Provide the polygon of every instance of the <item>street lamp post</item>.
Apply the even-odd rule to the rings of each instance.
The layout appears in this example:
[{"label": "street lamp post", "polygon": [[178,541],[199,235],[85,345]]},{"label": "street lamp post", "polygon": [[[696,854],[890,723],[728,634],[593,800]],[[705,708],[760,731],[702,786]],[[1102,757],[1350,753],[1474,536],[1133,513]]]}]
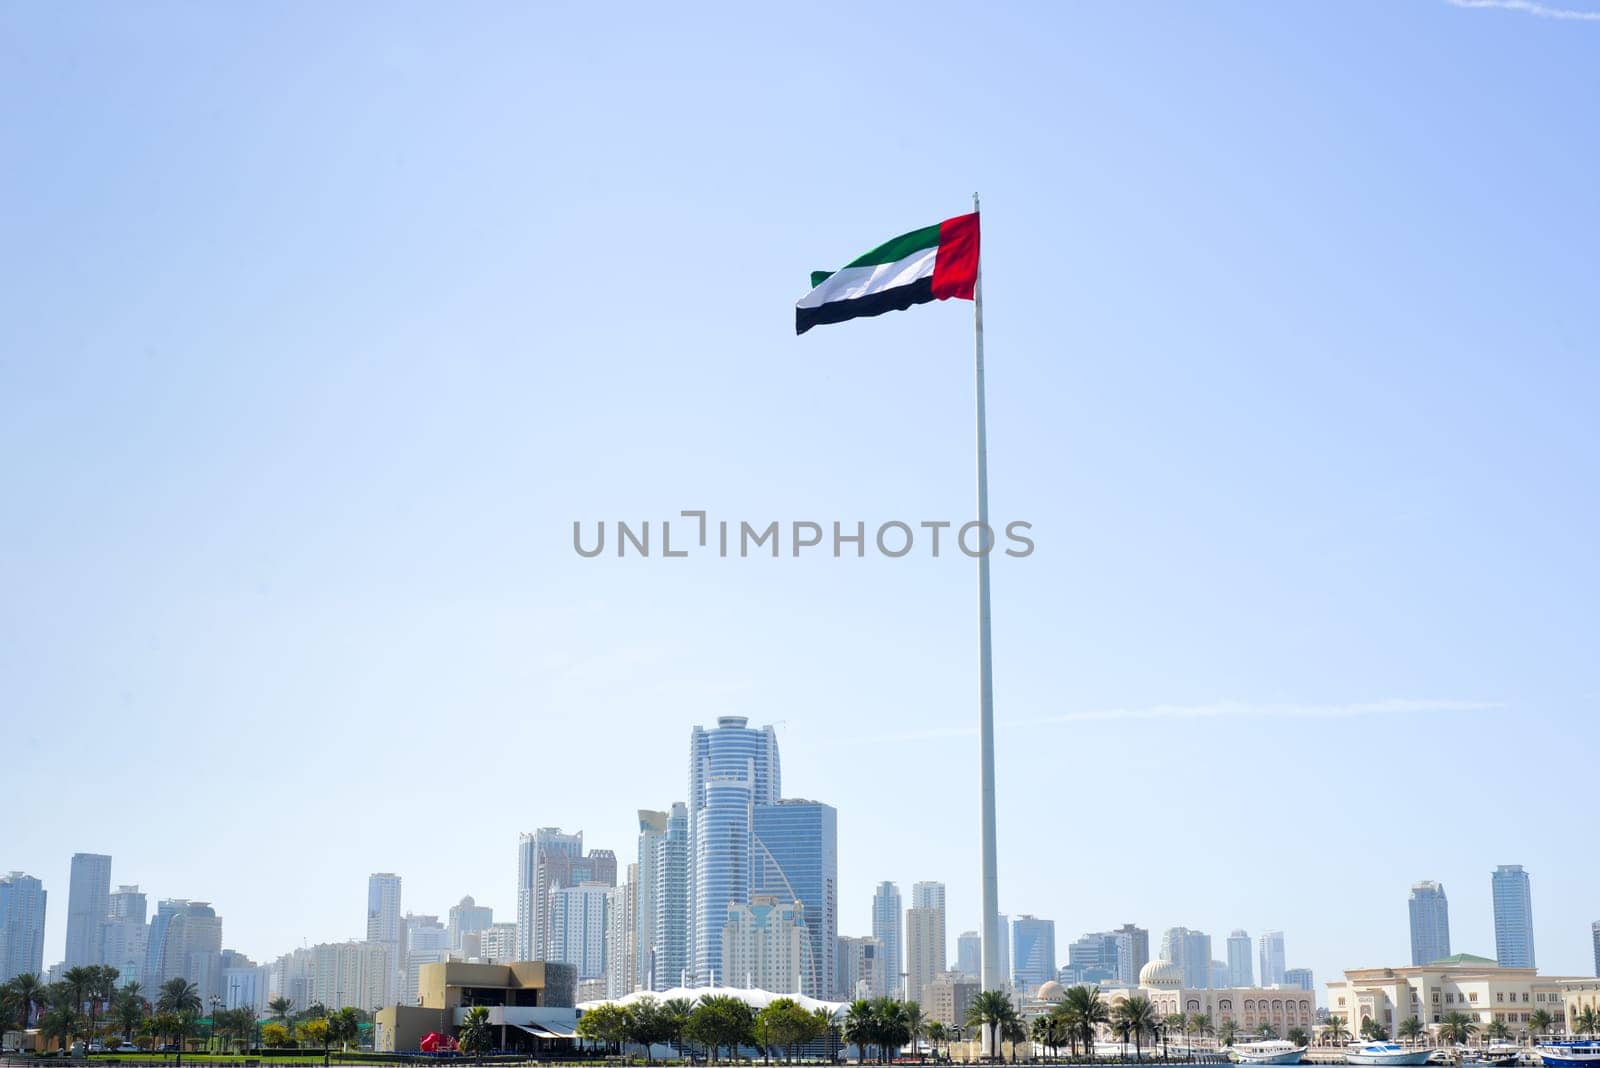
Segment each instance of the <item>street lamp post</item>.
[{"label": "street lamp post", "polygon": [[208,1047],[212,1048],[214,1053],[217,1028],[217,1012],[224,1003],[220,996],[214,994],[209,997],[208,1002],[211,1012],[210,1033],[208,1039]]}]

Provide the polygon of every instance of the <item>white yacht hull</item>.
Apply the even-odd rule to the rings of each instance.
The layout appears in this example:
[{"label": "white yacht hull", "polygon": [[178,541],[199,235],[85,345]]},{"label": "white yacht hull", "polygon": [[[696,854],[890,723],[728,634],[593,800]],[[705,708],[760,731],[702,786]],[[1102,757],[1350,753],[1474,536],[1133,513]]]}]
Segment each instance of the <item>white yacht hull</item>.
[{"label": "white yacht hull", "polygon": [[1430,1049],[1372,1052],[1353,1050],[1346,1053],[1347,1064],[1355,1065],[1381,1066],[1379,1068],[1395,1068],[1395,1066],[1418,1066],[1426,1064],[1434,1051]]}]

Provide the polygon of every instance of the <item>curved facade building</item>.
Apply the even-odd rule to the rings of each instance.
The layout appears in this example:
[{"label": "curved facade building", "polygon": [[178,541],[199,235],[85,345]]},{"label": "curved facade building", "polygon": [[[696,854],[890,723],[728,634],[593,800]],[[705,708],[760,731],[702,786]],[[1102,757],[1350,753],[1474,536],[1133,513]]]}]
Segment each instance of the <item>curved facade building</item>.
[{"label": "curved facade building", "polygon": [[810,800],[790,799],[753,808],[753,895],[773,895],[780,901],[800,904],[800,919],[809,948],[802,957],[800,992],[817,998],[832,997],[837,987],[837,811],[831,806]]},{"label": "curved facade building", "polygon": [[710,984],[722,966],[722,933],[730,903],[750,901],[753,863],[753,807],[777,803],[782,789],[776,734],[771,727],[750,728],[746,716],[720,716],[714,729],[695,727],[692,732],[688,792],[689,839],[692,851],[689,892],[693,925],[692,965],[696,984]]}]

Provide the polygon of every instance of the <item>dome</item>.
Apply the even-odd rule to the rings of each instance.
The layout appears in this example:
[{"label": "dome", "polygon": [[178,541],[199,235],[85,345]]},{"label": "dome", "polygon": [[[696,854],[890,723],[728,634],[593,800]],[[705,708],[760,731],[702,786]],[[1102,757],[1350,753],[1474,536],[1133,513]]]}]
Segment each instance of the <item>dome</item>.
[{"label": "dome", "polygon": [[1037,995],[1038,1000],[1056,1003],[1063,1001],[1065,996],[1065,990],[1057,980],[1048,980],[1040,986]]},{"label": "dome", "polygon": [[1138,983],[1142,987],[1154,987],[1177,988],[1183,985],[1183,970],[1174,962],[1157,958],[1149,962],[1140,970]]}]

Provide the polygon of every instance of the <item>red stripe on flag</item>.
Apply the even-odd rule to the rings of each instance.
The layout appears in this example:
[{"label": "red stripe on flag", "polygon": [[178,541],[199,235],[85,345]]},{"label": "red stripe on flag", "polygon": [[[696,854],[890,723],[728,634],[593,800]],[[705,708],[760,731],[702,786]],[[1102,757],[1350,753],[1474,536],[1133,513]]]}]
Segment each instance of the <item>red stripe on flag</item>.
[{"label": "red stripe on flag", "polygon": [[952,298],[973,299],[979,263],[980,239],[979,214],[973,213],[945,220],[940,226],[940,237],[932,280],[932,293],[935,299],[942,300]]}]

